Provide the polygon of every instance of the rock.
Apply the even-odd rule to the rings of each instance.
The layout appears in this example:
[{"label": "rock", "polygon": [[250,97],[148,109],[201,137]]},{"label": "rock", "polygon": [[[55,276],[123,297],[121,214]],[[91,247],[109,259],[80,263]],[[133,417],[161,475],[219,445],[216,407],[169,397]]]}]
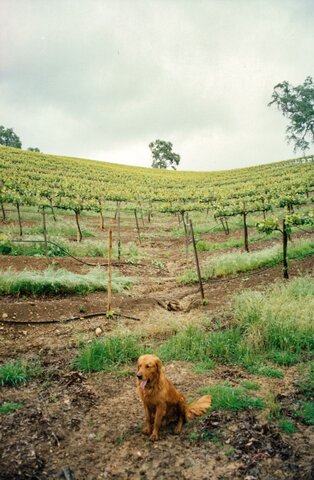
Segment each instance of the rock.
[{"label": "rock", "polygon": [[95,330],[95,335],[98,337],[102,335],[103,331],[100,327],[97,327]]},{"label": "rock", "polygon": [[2,316],[3,320],[4,319],[8,318],[8,314],[7,313],[3,313]]}]

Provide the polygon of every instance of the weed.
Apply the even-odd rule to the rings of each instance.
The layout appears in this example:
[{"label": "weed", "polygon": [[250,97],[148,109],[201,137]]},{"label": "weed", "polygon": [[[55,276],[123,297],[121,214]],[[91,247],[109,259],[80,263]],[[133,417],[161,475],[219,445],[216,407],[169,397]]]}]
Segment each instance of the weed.
[{"label": "weed", "polygon": [[209,359],[205,360],[207,361],[197,363],[194,368],[194,372],[197,374],[205,374],[210,370],[211,370],[215,368],[215,364],[213,360]]},{"label": "weed", "polygon": [[300,405],[296,413],[297,416],[302,419],[303,422],[309,425],[314,425],[314,402],[312,401],[303,401],[305,402],[300,402]]},{"label": "weed", "polygon": [[40,375],[43,372],[39,364],[35,362],[30,362],[28,363],[21,360],[14,360],[1,365],[0,368],[0,386],[14,386],[19,384],[26,383],[33,377]]},{"label": "weed", "polygon": [[265,406],[263,401],[259,398],[249,397],[245,389],[238,387],[233,387],[229,384],[226,383],[222,384],[218,384],[202,388],[198,390],[202,394],[210,394],[212,397],[212,409],[231,410],[238,410],[250,408],[255,408],[260,409]]},{"label": "weed", "polygon": [[0,414],[8,414],[13,412],[19,409],[23,406],[23,404],[19,402],[6,402],[0,405]]},{"label": "weed", "polygon": [[254,366],[254,364],[247,367],[247,370],[252,373],[262,376],[272,378],[283,378],[284,374],[282,370],[276,369],[270,366],[266,365],[256,364]]},{"label": "weed", "polygon": [[91,344],[84,346],[75,361],[75,367],[85,372],[96,372],[110,369],[113,365],[117,365],[136,360],[142,352],[137,338],[130,335],[123,336],[112,336],[100,341],[95,340]]},{"label": "weed", "polygon": [[300,362],[302,358],[302,356],[301,352],[297,353],[294,353],[289,351],[273,350],[268,353],[268,358],[272,361],[278,365],[283,366],[291,366],[296,364]]},{"label": "weed", "polygon": [[260,390],[260,385],[254,382],[248,381],[243,381],[242,383],[241,381],[241,386],[248,390]]},{"label": "weed", "polygon": [[279,425],[281,429],[284,433],[291,434],[296,433],[298,430],[296,426],[292,421],[285,418],[283,418],[279,420]]},{"label": "weed", "polygon": [[300,376],[296,383],[296,385],[298,388],[299,393],[301,393],[304,397],[308,398],[312,398],[314,394],[314,362],[312,362],[307,365],[302,367],[301,375]]}]

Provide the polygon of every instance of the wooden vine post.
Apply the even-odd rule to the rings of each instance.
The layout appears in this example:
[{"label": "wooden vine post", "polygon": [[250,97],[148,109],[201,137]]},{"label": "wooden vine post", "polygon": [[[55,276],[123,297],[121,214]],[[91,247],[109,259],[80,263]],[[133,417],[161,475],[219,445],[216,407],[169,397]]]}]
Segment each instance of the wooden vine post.
[{"label": "wooden vine post", "polygon": [[284,279],[289,279],[288,268],[287,253],[288,239],[288,235],[286,223],[285,219],[283,219],[283,228],[282,232],[283,236],[283,275]]},{"label": "wooden vine post", "polygon": [[138,235],[139,243],[141,243],[140,232],[139,224],[138,220],[137,211],[138,210],[134,209],[134,213],[136,222],[137,231]]},{"label": "wooden vine post", "polygon": [[118,231],[118,260],[120,260],[121,256],[121,229],[120,212],[121,212],[120,207],[120,200],[117,205],[117,213]]},{"label": "wooden vine post", "polygon": [[23,234],[22,223],[20,209],[20,205],[18,201],[17,200],[16,205],[18,215],[19,229],[19,235],[22,236]]},{"label": "wooden vine post", "polygon": [[109,228],[108,249],[108,275],[107,296],[107,300],[108,298],[107,305],[107,316],[110,316],[112,312],[112,230],[113,229]]},{"label": "wooden vine post", "polygon": [[44,206],[42,209],[43,231],[44,238],[45,250],[45,256],[48,257],[48,248],[47,235],[46,218],[46,214]]},{"label": "wooden vine post", "polygon": [[192,240],[195,258],[197,270],[198,279],[199,283],[202,301],[203,303],[205,299],[202,281],[200,269],[198,256],[197,252],[195,239],[193,227],[191,218],[189,221],[190,229]]}]

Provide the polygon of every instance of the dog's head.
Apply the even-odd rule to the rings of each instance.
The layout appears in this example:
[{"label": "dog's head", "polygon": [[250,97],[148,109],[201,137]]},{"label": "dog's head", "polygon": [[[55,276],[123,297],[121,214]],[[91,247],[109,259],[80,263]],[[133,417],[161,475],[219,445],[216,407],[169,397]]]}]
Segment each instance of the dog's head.
[{"label": "dog's head", "polygon": [[150,354],[146,354],[139,357],[137,364],[138,364],[137,381],[138,385],[144,390],[147,387],[152,386],[158,379],[162,368],[162,364],[160,360],[156,355]]}]

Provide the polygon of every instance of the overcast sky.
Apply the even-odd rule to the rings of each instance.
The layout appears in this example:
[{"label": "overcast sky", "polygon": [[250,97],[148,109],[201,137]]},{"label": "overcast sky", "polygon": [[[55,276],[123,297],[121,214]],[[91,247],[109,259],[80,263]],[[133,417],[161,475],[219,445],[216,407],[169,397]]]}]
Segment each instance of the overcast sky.
[{"label": "overcast sky", "polygon": [[0,0],[0,125],[13,128],[20,137],[24,148],[34,146],[47,153],[96,159],[125,164],[150,167],[152,161],[148,144],[158,138],[172,142],[174,151],[182,156],[179,170],[212,170],[232,168],[283,160],[294,156],[293,147],[286,144],[285,137],[286,120],[276,108],[267,106],[275,85],[285,79],[295,85],[302,83],[308,75],[314,75],[314,0],[35,0]]}]

